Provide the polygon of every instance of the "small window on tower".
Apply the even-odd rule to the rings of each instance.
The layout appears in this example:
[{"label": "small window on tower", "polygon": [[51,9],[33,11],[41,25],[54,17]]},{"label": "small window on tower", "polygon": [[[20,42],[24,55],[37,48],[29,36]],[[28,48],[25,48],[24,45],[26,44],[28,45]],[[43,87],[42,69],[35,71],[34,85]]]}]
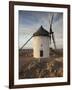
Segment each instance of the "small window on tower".
[{"label": "small window on tower", "polygon": [[40,57],[43,57],[43,50],[40,50]]}]

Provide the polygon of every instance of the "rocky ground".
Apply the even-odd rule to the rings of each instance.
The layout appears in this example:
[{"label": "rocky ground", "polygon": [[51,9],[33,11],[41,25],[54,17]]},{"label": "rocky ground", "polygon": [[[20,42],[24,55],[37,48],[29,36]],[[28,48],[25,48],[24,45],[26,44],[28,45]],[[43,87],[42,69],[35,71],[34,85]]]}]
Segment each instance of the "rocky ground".
[{"label": "rocky ground", "polygon": [[[58,56],[60,55],[56,56],[58,55],[52,55],[50,58],[40,59],[29,58],[29,59],[27,58],[23,58],[23,60],[20,60],[19,75],[19,79],[30,78],[45,78],[48,77],[46,78],[51,77],[62,77],[63,75],[63,59],[62,55]],[[29,62],[24,62],[24,60],[27,61]]]}]

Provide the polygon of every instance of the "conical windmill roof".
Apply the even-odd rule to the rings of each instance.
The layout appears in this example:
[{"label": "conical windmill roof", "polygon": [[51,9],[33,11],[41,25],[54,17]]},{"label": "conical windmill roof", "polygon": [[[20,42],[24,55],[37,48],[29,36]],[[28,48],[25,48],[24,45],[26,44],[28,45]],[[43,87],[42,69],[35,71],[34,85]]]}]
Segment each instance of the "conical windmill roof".
[{"label": "conical windmill roof", "polygon": [[46,36],[50,37],[50,33],[41,26],[33,35],[34,36]]}]

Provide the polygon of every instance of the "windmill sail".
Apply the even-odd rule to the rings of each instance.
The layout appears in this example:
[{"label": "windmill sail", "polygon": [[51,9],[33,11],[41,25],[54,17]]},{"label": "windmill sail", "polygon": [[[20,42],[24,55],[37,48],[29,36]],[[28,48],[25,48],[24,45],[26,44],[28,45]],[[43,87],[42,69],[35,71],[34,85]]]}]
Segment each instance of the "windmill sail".
[{"label": "windmill sail", "polygon": [[54,45],[55,50],[56,49],[56,45],[54,36],[54,32],[52,31],[52,27],[53,19],[54,15],[52,15],[50,26],[50,44],[51,42],[51,38],[52,38]]},{"label": "windmill sail", "polygon": [[51,35],[53,32],[52,33],[52,28],[53,16],[52,16],[50,24],[50,44],[51,42]]},{"label": "windmill sail", "polygon": [[52,37],[55,49],[56,49],[55,39],[54,38],[54,34],[52,34]]},{"label": "windmill sail", "polygon": [[31,40],[33,36],[31,36],[23,45],[20,49],[21,49]]}]

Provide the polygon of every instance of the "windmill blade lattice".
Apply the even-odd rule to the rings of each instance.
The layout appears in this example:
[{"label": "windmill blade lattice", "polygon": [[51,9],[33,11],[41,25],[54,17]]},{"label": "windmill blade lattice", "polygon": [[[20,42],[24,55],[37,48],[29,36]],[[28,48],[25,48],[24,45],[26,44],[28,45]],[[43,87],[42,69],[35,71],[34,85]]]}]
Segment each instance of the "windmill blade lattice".
[{"label": "windmill blade lattice", "polygon": [[56,45],[55,41],[54,34],[52,34],[52,38],[54,45],[54,46],[56,50]]},{"label": "windmill blade lattice", "polygon": [[20,50],[23,49],[24,46],[31,40],[33,36],[31,36],[22,46],[20,49]]},{"label": "windmill blade lattice", "polygon": [[55,41],[54,32],[52,30],[52,26],[54,15],[53,13],[51,20],[50,27],[50,42],[51,44],[51,40],[52,38],[54,45],[55,50],[56,49],[56,45]]}]

